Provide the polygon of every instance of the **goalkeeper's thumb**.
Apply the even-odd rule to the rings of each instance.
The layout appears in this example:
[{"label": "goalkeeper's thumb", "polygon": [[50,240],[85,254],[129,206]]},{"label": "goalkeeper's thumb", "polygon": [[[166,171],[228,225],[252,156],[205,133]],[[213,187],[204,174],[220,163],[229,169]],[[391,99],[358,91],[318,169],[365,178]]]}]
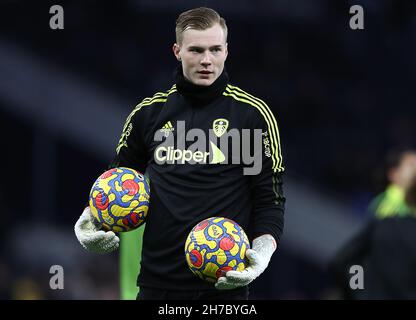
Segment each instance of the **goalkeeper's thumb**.
[{"label": "goalkeeper's thumb", "polygon": [[74,228],[76,236],[81,245],[87,250],[92,252],[99,253],[107,253],[111,252],[115,250],[119,247],[119,239],[114,232],[110,231],[106,232],[102,230],[100,230],[101,226],[94,218],[90,210],[90,207],[86,207],[80,217],[77,221]]}]

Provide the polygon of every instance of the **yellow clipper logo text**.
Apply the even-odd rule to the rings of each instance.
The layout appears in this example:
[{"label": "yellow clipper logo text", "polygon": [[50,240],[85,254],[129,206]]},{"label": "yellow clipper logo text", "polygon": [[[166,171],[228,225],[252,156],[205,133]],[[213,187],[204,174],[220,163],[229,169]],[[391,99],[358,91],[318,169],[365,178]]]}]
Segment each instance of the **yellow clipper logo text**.
[{"label": "yellow clipper logo text", "polygon": [[213,121],[213,129],[214,133],[217,137],[221,137],[227,130],[229,125],[229,121],[225,119],[221,118]]}]

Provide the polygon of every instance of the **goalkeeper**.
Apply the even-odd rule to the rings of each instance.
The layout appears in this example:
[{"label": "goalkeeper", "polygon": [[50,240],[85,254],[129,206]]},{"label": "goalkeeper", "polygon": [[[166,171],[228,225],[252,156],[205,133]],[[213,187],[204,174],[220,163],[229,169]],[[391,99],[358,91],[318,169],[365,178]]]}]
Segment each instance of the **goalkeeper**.
[{"label": "goalkeeper", "polygon": [[[173,46],[173,53],[180,64],[175,73],[175,85],[168,91],[156,93],[153,97],[144,99],[131,113],[127,119],[111,167],[130,167],[149,175],[151,186],[151,200],[143,237],[141,268],[137,283],[141,288],[137,299],[248,299],[248,285],[266,269],[283,233],[284,198],[282,188],[283,167],[279,133],[275,117],[265,102],[230,84],[224,65],[228,54],[226,22],[216,11],[208,8],[198,8],[181,13],[176,22],[176,42]],[[198,278],[189,270],[184,255],[185,240],[192,227],[202,220],[219,215],[234,220],[246,231],[251,242],[251,249],[246,252],[248,267],[242,271],[229,271],[216,282],[215,286]],[[93,252],[111,252],[119,247],[119,238],[112,232],[103,232],[95,222],[87,206],[75,226],[75,233],[82,246]],[[233,128],[238,132],[248,128],[252,139],[247,144],[240,138],[238,152],[225,152],[215,144],[216,138],[226,134]],[[193,128],[197,128],[205,139],[205,147],[209,146],[209,152],[204,152],[189,141],[183,144],[179,143],[180,138],[194,134]],[[254,152],[253,167],[245,161],[234,161],[242,154],[252,154],[250,148],[258,146],[260,151]],[[178,144],[166,146],[167,140],[177,138]],[[259,133],[258,141],[254,141],[256,128]],[[212,132],[217,136],[213,141]]]}]

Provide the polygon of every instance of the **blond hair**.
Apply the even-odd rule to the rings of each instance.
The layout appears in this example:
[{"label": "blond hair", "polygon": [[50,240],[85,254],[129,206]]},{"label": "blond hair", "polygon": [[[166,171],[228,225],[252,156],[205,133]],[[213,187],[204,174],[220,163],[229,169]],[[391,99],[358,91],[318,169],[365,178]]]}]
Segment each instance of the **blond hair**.
[{"label": "blond hair", "polygon": [[204,30],[210,28],[216,24],[220,25],[224,31],[225,39],[226,41],[228,30],[226,24],[225,19],[220,16],[216,11],[210,8],[205,7],[201,7],[186,11],[180,14],[176,21],[176,26],[175,30],[176,36],[176,43],[181,44],[182,40],[182,36],[183,32],[189,29]]}]

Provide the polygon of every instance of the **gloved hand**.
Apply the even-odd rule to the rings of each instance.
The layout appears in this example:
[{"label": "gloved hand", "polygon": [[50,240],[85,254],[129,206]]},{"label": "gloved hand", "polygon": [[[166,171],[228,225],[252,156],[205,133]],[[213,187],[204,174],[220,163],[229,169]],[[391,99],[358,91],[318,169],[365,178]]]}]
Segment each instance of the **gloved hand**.
[{"label": "gloved hand", "polygon": [[101,226],[94,218],[90,210],[90,207],[86,207],[80,217],[76,223],[74,228],[77,239],[86,250],[97,253],[107,253],[111,252],[115,250],[119,247],[119,238],[114,232],[110,231],[106,232],[102,230],[100,230]]},{"label": "gloved hand", "polygon": [[237,271],[231,270],[226,273],[225,277],[220,277],[215,285],[216,288],[221,290],[228,289],[233,289],[247,285],[259,276],[267,267],[272,255],[276,249],[276,241],[269,233],[258,237],[254,239],[252,249],[248,249],[246,252],[246,257],[248,258],[249,262],[248,266],[242,271]]}]

